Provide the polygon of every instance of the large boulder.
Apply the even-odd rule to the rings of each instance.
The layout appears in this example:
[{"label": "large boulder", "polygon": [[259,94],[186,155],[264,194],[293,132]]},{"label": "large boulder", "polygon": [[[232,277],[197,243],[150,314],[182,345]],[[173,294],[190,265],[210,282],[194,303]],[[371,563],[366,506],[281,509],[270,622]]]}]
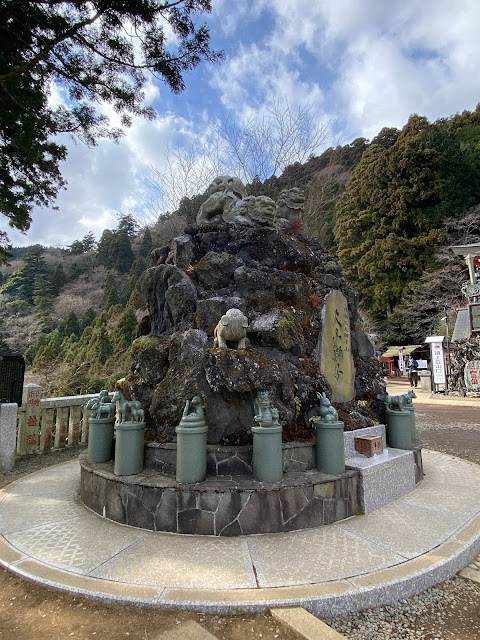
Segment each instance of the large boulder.
[{"label": "large boulder", "polygon": [[[317,392],[325,392],[331,399],[341,385],[342,392],[336,405],[349,428],[361,427],[384,419],[383,400],[385,393],[371,345],[361,326],[357,294],[347,285],[343,270],[317,239],[259,222],[243,223],[240,217],[228,223],[218,216],[211,221],[192,225],[168,247],[156,250],[157,266],[147,270],[142,279],[142,288],[149,307],[150,322],[144,321],[133,351],[135,360],[129,380],[133,397],[140,399],[146,409],[147,440],[167,441],[173,439],[187,399],[199,394],[204,403],[210,443],[243,444],[251,441],[250,429],[254,425],[253,401],[257,390],[268,389],[272,404],[277,407],[287,440],[310,438],[314,435],[310,420],[318,411]],[[248,319],[246,347],[221,349],[214,345],[214,330],[222,316],[231,308],[240,310]]]}]

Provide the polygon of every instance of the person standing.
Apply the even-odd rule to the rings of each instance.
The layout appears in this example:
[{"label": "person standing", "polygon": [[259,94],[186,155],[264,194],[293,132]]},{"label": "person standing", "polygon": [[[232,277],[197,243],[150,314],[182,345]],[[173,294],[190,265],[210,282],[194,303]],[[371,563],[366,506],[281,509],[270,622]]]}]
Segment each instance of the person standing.
[{"label": "person standing", "polygon": [[408,376],[409,381],[412,388],[418,386],[418,382],[419,378],[418,373],[418,362],[410,356],[407,364]]}]

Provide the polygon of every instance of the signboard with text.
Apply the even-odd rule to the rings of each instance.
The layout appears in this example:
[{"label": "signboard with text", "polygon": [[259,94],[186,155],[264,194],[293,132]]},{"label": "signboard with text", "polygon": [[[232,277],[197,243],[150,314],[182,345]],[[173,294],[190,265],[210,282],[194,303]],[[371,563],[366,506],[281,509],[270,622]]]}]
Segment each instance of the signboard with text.
[{"label": "signboard with text", "polygon": [[440,343],[431,343],[432,362],[433,382],[436,384],[446,384],[446,380],[445,363],[443,345],[440,341]]}]

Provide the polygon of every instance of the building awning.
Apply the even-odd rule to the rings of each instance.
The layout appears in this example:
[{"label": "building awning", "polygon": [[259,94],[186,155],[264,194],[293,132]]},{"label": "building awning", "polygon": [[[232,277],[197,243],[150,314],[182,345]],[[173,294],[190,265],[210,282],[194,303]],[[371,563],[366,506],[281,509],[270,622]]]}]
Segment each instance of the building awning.
[{"label": "building awning", "polygon": [[480,255],[480,243],[473,243],[471,244],[450,246],[450,248],[456,256],[464,256],[471,255],[476,256]]},{"label": "building awning", "polygon": [[381,358],[398,357],[400,349],[403,349],[404,356],[410,354],[417,349],[422,348],[424,345],[409,345],[405,347],[395,346],[389,347],[381,356]]}]

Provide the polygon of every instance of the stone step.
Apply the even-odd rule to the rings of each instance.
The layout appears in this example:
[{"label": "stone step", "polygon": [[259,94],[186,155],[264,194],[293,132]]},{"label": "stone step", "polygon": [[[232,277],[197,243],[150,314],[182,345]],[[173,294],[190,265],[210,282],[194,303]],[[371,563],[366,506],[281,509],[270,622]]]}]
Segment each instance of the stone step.
[{"label": "stone step", "polygon": [[152,640],[217,640],[216,636],[213,635],[196,622],[192,620],[181,623],[171,629],[165,631],[159,635],[152,637]]},{"label": "stone step", "polygon": [[346,638],[301,607],[293,607],[288,608],[271,609],[271,614],[274,619],[298,634],[307,640],[341,640]]}]

